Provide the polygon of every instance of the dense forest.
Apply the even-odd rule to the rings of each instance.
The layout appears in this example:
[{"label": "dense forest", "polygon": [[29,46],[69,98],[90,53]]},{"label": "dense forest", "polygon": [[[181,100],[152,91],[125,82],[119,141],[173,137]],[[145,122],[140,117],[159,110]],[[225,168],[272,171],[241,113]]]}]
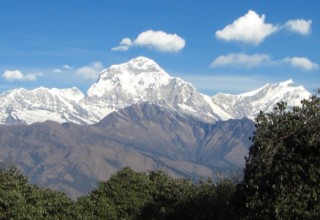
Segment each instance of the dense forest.
[{"label": "dense forest", "polygon": [[170,177],[162,171],[152,171],[144,173],[134,171],[128,167],[119,171],[106,181],[100,182],[94,190],[88,194],[79,198],[75,201],[70,199],[66,194],[30,184],[20,170],[14,167],[2,167],[0,173],[0,219],[130,219],[194,219],[317,219],[320,215],[320,101],[319,95],[314,95],[308,100],[302,100],[302,107],[297,107],[288,110],[285,103],[278,103],[273,112],[269,113],[260,113],[256,119],[256,131],[252,138],[252,143],[242,179],[223,179],[216,181],[209,179],[201,179],[197,182],[185,179],[175,179]]}]

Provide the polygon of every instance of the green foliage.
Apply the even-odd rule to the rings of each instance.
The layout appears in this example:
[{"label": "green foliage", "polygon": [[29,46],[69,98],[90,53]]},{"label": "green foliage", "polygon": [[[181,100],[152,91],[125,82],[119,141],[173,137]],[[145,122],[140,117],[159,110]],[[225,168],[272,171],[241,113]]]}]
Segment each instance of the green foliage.
[{"label": "green foliage", "polygon": [[[181,211],[185,207],[184,205],[189,199],[194,196],[195,192],[195,187],[191,181],[184,179],[175,179],[171,178],[163,172],[159,171],[154,171],[149,174],[150,183],[153,187],[153,190],[149,193],[151,193],[152,198],[143,208],[141,215],[136,219],[180,219],[176,218]],[[192,210],[188,210],[188,212],[192,212]]]},{"label": "green foliage", "polygon": [[223,180],[217,183],[210,180],[200,180],[198,184],[186,179],[175,179],[170,177],[162,171],[154,171],[147,173],[136,172],[127,167],[113,175],[109,180],[98,184],[97,188],[87,195],[80,197],[75,203],[63,193],[43,188],[29,183],[27,178],[18,169],[14,168],[0,170],[0,219],[93,219],[104,219],[109,220],[130,219],[134,220],[141,219],[155,220],[159,219],[163,220],[168,219],[182,219],[186,220],[191,219],[230,219],[228,203],[230,196],[235,191],[235,184],[228,180]]},{"label": "green foliage", "polygon": [[108,181],[99,183],[98,187],[90,194],[79,198],[77,205],[79,218],[84,219],[137,219],[141,220],[146,219],[150,220],[181,219],[187,220],[190,219],[230,219],[228,204],[230,196],[235,191],[235,185],[232,181],[224,180],[216,184],[210,180],[203,180],[196,184],[189,180],[183,179],[175,179],[160,171],[153,171],[149,173],[143,173],[135,172],[129,168],[125,168],[112,176]]},{"label": "green foliage", "polygon": [[43,210],[41,218],[43,217],[46,219],[73,219],[74,215],[73,211],[74,203],[65,193],[54,191],[49,189],[45,189],[35,186],[34,187],[38,189],[36,189],[36,198],[38,207],[39,207]]},{"label": "green foliage", "polygon": [[86,195],[79,198],[78,198],[75,209],[75,213],[77,217],[76,219],[97,219],[116,220],[117,216],[116,209],[109,198],[101,196],[95,200],[90,196]]},{"label": "green foliage", "polygon": [[73,204],[71,200],[63,193],[41,188],[37,186],[29,184],[27,178],[16,168],[13,167],[8,169],[0,171],[0,219],[66,219],[71,218],[71,207]]},{"label": "green foliage", "polygon": [[295,107],[290,111],[286,110],[286,103],[279,103],[272,113],[265,114],[262,111],[256,119],[256,133],[252,139],[253,143],[246,161],[246,165],[243,182],[238,187],[235,199],[238,200],[237,214],[241,213],[243,219],[317,219],[320,215],[320,120],[320,100],[317,96],[313,96],[308,100],[302,101],[302,108]]},{"label": "green foliage", "polygon": [[134,216],[138,215],[141,209],[150,198],[149,192],[151,191],[151,185],[147,176],[144,174],[136,172],[127,167],[112,176],[108,181],[99,183],[98,186],[90,195],[82,197],[78,203],[81,204],[81,207],[88,207],[86,211],[84,211],[85,216],[93,216],[97,219],[133,219]]}]

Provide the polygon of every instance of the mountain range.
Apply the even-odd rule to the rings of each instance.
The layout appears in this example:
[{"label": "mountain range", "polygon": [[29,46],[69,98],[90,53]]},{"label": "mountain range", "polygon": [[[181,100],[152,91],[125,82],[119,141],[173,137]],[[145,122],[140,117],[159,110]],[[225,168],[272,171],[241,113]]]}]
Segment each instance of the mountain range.
[{"label": "mountain range", "polygon": [[310,93],[301,86],[296,86],[291,80],[271,85],[269,84],[257,90],[250,92],[237,95],[225,94],[220,93],[212,97],[200,93],[193,85],[176,77],[172,77],[167,73],[156,63],[152,60],[145,57],[137,57],[124,64],[117,65],[113,65],[109,68],[101,71],[98,81],[90,87],[85,96],[78,88],[58,89],[37,88],[33,90],[17,89],[5,92],[0,95],[0,124],[29,124],[50,120],[55,121],[60,123],[69,122],[80,124],[93,124],[97,123],[110,113],[131,105],[145,102],[149,102],[155,104],[192,116],[204,121],[213,123],[220,120],[237,119],[245,117],[253,119],[260,110],[265,111],[270,111],[278,101],[283,101],[288,102],[288,105],[298,105],[301,100],[309,97]]},{"label": "mountain range", "polygon": [[19,89],[4,92],[0,96],[0,160],[19,166],[33,183],[67,192],[72,198],[91,191],[98,181],[105,180],[122,167],[129,166],[138,171],[161,169],[175,177],[185,177],[195,179],[202,177],[211,177],[241,169],[244,165],[244,159],[251,144],[249,140],[255,129],[253,119],[260,110],[268,112],[280,101],[288,102],[289,106],[299,105],[301,99],[308,98],[311,94],[301,86],[297,86],[290,80],[273,85],[269,84],[257,90],[237,95],[225,94],[220,93],[212,97],[200,93],[189,83],[171,76],[152,60],[144,57],[137,57],[124,64],[114,65],[102,71],[97,82],[93,84],[85,96],[78,88],[62,89],[38,88],[33,90]]}]

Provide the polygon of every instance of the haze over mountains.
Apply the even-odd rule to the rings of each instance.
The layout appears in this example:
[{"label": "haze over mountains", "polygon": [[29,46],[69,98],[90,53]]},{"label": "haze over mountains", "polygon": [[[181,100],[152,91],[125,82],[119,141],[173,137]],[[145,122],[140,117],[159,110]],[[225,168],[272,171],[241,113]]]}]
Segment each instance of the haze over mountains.
[{"label": "haze over mountains", "polygon": [[114,65],[102,71],[97,82],[90,87],[86,96],[78,88],[62,89],[54,89],[40,88],[32,90],[20,89],[4,92],[0,96],[0,160],[18,165],[32,182],[66,192],[74,198],[91,190],[99,180],[104,180],[124,166],[129,166],[138,171],[161,169],[176,177],[198,178],[202,176],[211,176],[243,167],[250,143],[249,138],[253,134],[254,124],[252,120],[259,111],[270,111],[278,101],[285,101],[292,105],[298,105],[301,99],[308,98],[311,94],[301,86],[297,86],[290,80],[272,85],[267,85],[257,90],[239,95],[219,94],[212,97],[199,93],[195,87],[179,78],[171,77],[153,61],[144,57],[137,57],[124,64]]}]

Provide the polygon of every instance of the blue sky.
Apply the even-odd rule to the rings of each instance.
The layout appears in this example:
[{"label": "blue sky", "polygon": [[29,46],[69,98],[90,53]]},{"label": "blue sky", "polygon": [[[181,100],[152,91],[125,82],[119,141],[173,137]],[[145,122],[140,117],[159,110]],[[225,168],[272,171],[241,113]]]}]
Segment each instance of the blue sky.
[{"label": "blue sky", "polygon": [[211,96],[218,92],[237,93],[249,91],[269,83],[274,83],[291,79],[298,85],[302,85],[311,92],[320,86],[320,0],[242,0],[134,0],[54,0],[12,0],[0,2],[0,92],[11,89],[23,87],[30,89],[41,86],[47,87],[65,88],[75,86],[85,92],[98,78],[99,71],[112,65],[124,62],[141,55],[153,59],[172,76],[176,76],[192,83],[200,91]]}]

